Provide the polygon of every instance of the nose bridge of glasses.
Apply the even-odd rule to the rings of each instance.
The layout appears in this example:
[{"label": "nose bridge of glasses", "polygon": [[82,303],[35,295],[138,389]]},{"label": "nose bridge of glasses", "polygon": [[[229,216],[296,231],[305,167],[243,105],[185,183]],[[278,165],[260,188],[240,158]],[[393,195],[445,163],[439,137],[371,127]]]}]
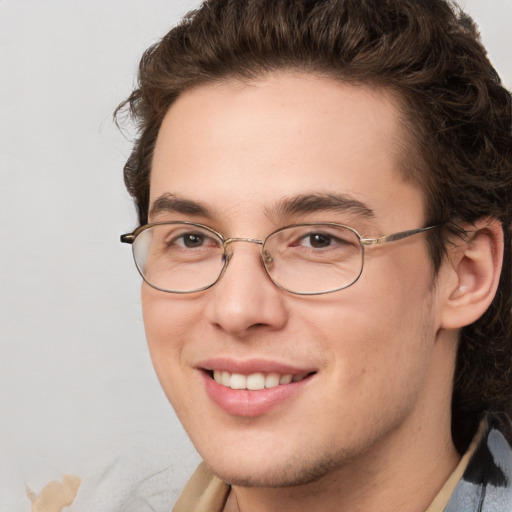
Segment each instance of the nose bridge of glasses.
[{"label": "nose bridge of glasses", "polygon": [[[234,237],[223,240],[225,264],[223,274],[228,263],[230,262],[233,255],[233,251],[231,245],[236,242],[243,242],[252,243],[260,246],[263,248],[265,241],[263,240],[251,238]],[[271,262],[271,257],[266,255],[262,250],[261,259],[262,262],[265,267]]]},{"label": "nose bridge of glasses", "polygon": [[254,243],[259,245],[263,245],[264,241],[262,240],[250,238],[240,238],[236,237],[238,238],[229,238],[225,240],[224,241],[224,246],[225,248],[233,243],[237,242],[241,242]]},{"label": "nose bridge of glasses", "polygon": [[[264,243],[264,240],[250,238],[236,237],[231,238],[224,239],[223,246],[224,246],[226,262],[230,261],[233,255],[232,250],[230,246],[234,243],[242,242],[251,243],[259,245],[263,247]],[[266,260],[263,254],[262,259],[265,264]]]}]

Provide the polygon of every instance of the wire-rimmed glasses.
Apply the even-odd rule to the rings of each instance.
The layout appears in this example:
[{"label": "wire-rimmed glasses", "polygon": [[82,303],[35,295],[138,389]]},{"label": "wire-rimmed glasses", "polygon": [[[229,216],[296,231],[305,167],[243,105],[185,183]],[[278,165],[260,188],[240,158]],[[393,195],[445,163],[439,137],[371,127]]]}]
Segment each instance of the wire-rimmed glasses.
[{"label": "wire-rimmed glasses", "polygon": [[296,224],[280,228],[272,232],[263,240],[251,238],[226,238],[220,233],[205,225],[186,221],[157,222],[141,226],[131,233],[121,235],[121,241],[132,245],[133,255],[138,270],[144,281],[157,290],[170,293],[191,293],[203,291],[211,287],[220,279],[233,255],[232,244],[242,242],[254,243],[261,246],[261,262],[271,281],[279,288],[298,295],[319,295],[342,290],[354,284],[363,272],[365,247],[397,241],[437,227],[431,226],[399,232],[377,238],[364,238],[354,228],[332,222]]},{"label": "wire-rimmed glasses", "polygon": [[233,255],[232,245],[239,242],[254,243],[261,246],[261,262],[269,277],[276,286],[291,293],[301,295],[317,295],[335,292],[349,287],[358,280],[363,270],[365,247],[396,241],[439,227],[438,225],[409,230],[375,238],[364,238],[354,228],[333,222],[295,224],[276,229],[263,240],[248,238],[227,238],[215,230],[203,224],[184,221],[151,223],[141,226],[131,233],[122,235],[121,242],[131,244],[136,266],[143,279],[153,288],[170,293],[191,293],[203,291],[211,287],[220,279]]}]

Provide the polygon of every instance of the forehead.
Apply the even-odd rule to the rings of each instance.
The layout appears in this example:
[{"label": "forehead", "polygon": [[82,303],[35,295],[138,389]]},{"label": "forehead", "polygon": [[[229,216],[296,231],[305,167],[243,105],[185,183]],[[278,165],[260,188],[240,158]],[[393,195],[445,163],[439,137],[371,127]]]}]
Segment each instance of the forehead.
[{"label": "forehead", "polygon": [[241,215],[251,208],[253,213],[266,210],[284,198],[314,194],[345,194],[367,205],[379,215],[397,214],[397,199],[404,200],[412,191],[415,198],[409,206],[417,211],[422,209],[421,193],[402,179],[397,148],[401,137],[400,114],[392,96],[384,91],[364,86],[346,85],[328,78],[296,73],[276,73],[252,82],[232,80],[201,86],[186,92],[174,103],[164,118],[157,140],[152,167],[150,197],[152,203],[164,194],[173,194],[206,204],[212,210]]}]

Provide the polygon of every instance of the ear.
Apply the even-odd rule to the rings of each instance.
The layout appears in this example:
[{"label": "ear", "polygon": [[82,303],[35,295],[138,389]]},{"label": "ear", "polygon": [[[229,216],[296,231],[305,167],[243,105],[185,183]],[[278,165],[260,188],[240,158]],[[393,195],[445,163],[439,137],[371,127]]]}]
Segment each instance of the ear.
[{"label": "ear", "polygon": [[467,227],[463,226],[468,231],[464,237],[455,239],[454,245],[450,247],[440,270],[443,280],[444,306],[441,315],[441,328],[448,329],[456,329],[469,325],[482,316],[491,303],[497,290],[502,263],[504,246],[502,225],[496,218],[484,218]]}]

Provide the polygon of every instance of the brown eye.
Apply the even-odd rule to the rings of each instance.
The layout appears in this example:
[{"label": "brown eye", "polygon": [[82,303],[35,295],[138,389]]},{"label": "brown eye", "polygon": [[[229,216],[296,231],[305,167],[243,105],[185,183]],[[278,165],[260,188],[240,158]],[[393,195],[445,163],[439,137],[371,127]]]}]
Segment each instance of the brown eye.
[{"label": "brown eye", "polygon": [[331,236],[323,234],[311,234],[308,238],[308,242],[311,247],[316,248],[320,248],[327,247],[331,245],[333,241]]},{"label": "brown eye", "polygon": [[200,234],[194,233],[189,233],[191,234],[186,234],[181,237],[183,245],[188,248],[194,248],[202,246],[204,242],[204,236]]}]

